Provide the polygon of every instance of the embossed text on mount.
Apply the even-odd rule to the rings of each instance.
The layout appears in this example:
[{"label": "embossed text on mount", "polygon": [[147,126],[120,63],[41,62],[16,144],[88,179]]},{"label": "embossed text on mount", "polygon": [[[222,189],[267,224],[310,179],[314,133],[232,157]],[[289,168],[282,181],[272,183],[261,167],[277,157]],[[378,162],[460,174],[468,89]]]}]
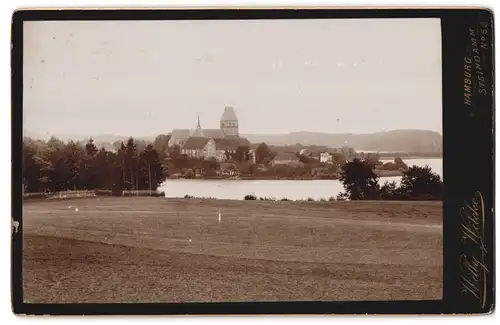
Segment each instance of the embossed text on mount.
[{"label": "embossed text on mount", "polygon": [[482,308],[486,302],[486,276],[488,271],[485,265],[485,257],[487,253],[487,249],[484,243],[484,225],[485,217],[484,202],[481,192],[476,192],[475,196],[470,202],[466,202],[460,211],[461,221],[461,241],[470,248],[467,252],[461,255],[460,260],[460,264],[462,273],[461,277],[462,293],[471,295],[480,300]]},{"label": "embossed text on mount", "polygon": [[468,33],[470,41],[470,52],[464,58],[464,105],[472,106],[473,93],[476,92],[480,95],[484,96],[487,95],[487,91],[484,70],[484,53],[481,53],[481,50],[488,51],[489,47],[487,42],[488,38],[488,23],[482,22],[478,33],[474,28],[469,28]]}]

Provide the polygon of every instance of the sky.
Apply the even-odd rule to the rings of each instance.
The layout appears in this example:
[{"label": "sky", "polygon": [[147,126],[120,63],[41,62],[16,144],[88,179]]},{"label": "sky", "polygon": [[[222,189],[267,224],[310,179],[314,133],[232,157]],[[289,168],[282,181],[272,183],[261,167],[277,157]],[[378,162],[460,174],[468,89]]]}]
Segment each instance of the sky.
[{"label": "sky", "polygon": [[23,116],[25,130],[33,133],[66,134],[106,134],[145,136],[168,133],[174,128],[195,128],[199,115],[202,128],[217,128],[225,106],[233,106],[239,121],[240,134],[276,134],[303,131],[335,133],[367,133],[400,129],[423,129],[441,132],[442,124],[441,32],[439,19],[312,19],[308,20],[118,21],[50,21],[24,23]]}]

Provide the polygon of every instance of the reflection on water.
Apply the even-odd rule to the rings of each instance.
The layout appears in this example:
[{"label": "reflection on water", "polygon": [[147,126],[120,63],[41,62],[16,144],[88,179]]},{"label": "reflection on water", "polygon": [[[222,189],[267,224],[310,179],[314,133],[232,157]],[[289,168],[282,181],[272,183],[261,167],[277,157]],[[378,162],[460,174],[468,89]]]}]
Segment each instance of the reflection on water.
[{"label": "reflection on water", "polygon": [[[165,192],[167,197],[183,197],[186,195],[197,197],[211,197],[219,199],[243,199],[245,195],[251,194],[261,197],[273,197],[278,199],[285,198],[294,200],[312,198],[316,200],[323,198],[336,197],[338,193],[343,192],[343,185],[337,180],[195,180],[180,179],[176,180],[169,180],[158,189]],[[421,166],[428,165],[431,169],[442,177],[442,159],[413,159],[404,161],[410,166],[414,165]],[[399,182],[402,177],[386,177],[378,179],[381,184],[387,181],[394,181]],[[391,161],[393,160],[383,160],[383,162]]]}]

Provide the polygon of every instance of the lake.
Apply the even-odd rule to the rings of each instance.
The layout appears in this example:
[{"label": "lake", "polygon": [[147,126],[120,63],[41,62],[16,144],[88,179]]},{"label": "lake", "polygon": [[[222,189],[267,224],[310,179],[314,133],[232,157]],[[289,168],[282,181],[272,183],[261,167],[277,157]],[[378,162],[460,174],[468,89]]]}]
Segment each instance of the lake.
[{"label": "lake", "polygon": [[[344,191],[342,184],[337,180],[204,180],[172,179],[165,182],[158,190],[165,191],[166,197],[183,197],[186,195],[197,197],[210,197],[220,199],[243,199],[246,194],[252,194],[261,197],[273,197],[277,199],[286,198],[294,200],[311,198],[318,200],[322,198],[326,199],[337,196],[337,194]],[[431,158],[427,159],[408,159],[403,161],[409,166],[423,166],[428,165],[431,169],[442,177],[442,159],[438,158]],[[382,184],[387,181],[394,181],[399,182],[402,177],[383,177],[378,180]],[[382,160],[384,163],[392,160]]]}]

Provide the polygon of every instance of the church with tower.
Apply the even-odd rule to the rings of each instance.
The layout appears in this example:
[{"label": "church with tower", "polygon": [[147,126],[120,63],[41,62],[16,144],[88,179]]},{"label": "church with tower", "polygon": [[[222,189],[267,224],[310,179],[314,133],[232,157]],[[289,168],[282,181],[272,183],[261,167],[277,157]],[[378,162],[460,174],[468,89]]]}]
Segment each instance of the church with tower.
[{"label": "church with tower", "polygon": [[168,145],[178,145],[181,149],[182,153],[192,157],[213,157],[223,161],[228,152],[233,153],[240,146],[250,146],[248,140],[239,136],[239,123],[233,107],[226,106],[220,120],[220,125],[218,129],[206,129],[202,128],[200,119],[198,118],[197,124],[195,130],[183,129],[172,129],[171,138]]}]

